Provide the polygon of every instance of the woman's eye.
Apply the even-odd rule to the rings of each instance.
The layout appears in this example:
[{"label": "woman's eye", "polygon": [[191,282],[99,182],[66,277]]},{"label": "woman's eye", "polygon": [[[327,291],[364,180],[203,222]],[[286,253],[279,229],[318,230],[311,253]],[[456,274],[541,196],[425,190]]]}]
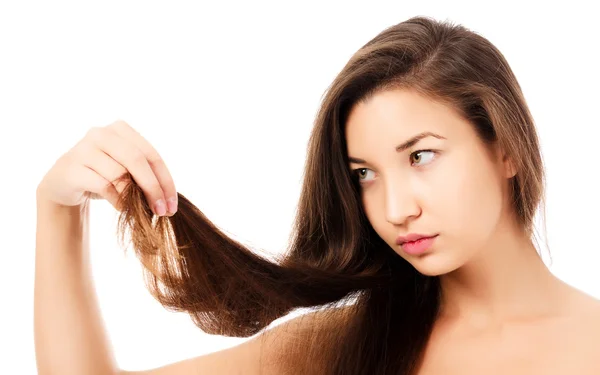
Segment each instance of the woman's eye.
[{"label": "woman's eye", "polygon": [[[432,160],[436,153],[436,151],[432,150],[419,150],[412,153],[409,157],[411,161],[411,165],[416,165],[420,166],[428,163]],[[358,180],[358,182],[362,183],[369,182],[367,177],[369,173],[373,174],[373,171],[367,168],[360,168],[355,170],[354,171],[355,175]]]},{"label": "woman's eye", "polygon": [[359,182],[364,181],[365,181],[365,177],[364,179],[363,176],[368,174],[368,172],[372,172],[370,169],[366,168],[361,168],[356,170],[355,171],[356,175],[359,181]]},{"label": "woman's eye", "polygon": [[[420,165],[427,164],[432,159],[435,154],[435,151],[429,150],[420,150],[413,152],[410,156],[411,161],[413,161],[414,160],[416,164]],[[431,156],[426,156],[429,155]]]}]

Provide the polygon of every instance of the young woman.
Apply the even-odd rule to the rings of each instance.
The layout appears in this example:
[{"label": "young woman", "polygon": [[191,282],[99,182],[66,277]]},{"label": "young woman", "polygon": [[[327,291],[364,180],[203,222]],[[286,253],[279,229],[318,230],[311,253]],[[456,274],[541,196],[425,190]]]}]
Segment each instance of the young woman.
[{"label": "young woman", "polygon": [[[122,120],[103,128],[95,128],[57,161],[38,186],[35,303],[35,337],[39,374],[346,374],[600,374],[600,302],[559,280],[546,268],[534,245],[534,217],[544,198],[544,169],[534,123],[517,81],[504,57],[487,39],[461,26],[416,16],[383,31],[356,52],[328,89],[312,132],[296,222],[289,252],[277,261],[264,259],[220,232],[175,186],[166,166],[150,144]],[[88,271],[88,198],[104,198],[120,211],[120,233],[130,230],[135,251],[147,271],[148,288],[164,306],[191,314],[197,326],[210,333],[243,337],[261,334],[234,348],[141,372],[119,371],[104,333]],[[316,307],[314,312],[262,332],[269,323],[299,307]]]}]

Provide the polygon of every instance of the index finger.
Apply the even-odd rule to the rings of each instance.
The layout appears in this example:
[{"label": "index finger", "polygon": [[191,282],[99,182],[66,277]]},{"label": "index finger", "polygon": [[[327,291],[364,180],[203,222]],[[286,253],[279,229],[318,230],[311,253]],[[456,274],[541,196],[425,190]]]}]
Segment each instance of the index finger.
[{"label": "index finger", "polygon": [[173,179],[167,167],[162,158],[152,145],[138,132],[125,122],[121,120],[119,120],[107,126],[126,139],[130,140],[145,156],[157,178],[162,189],[166,200],[168,211],[174,214],[177,210],[177,193]]}]

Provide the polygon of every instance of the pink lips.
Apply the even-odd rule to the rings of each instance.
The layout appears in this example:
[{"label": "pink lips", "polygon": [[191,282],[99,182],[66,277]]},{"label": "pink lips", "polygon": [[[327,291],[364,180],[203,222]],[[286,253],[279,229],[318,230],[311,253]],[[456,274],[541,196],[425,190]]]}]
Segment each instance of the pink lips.
[{"label": "pink lips", "polygon": [[405,236],[398,236],[396,240],[396,245],[401,245],[405,242],[410,242],[418,240],[422,238],[427,238],[437,236],[437,234],[432,235],[418,234],[412,233]]},{"label": "pink lips", "polygon": [[420,254],[424,252],[432,245],[434,241],[438,234],[428,237],[423,235],[412,234],[405,237],[399,236],[396,241],[397,244],[401,245],[402,249],[407,253],[413,255]]}]

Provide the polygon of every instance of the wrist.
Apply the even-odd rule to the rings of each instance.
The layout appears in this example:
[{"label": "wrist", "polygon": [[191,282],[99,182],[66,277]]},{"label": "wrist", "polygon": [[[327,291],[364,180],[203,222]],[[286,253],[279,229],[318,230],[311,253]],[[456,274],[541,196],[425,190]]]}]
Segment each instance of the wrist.
[{"label": "wrist", "polygon": [[77,214],[84,214],[88,210],[89,204],[89,199],[85,200],[85,202],[78,205],[72,206],[68,206],[60,204],[56,202],[49,198],[43,187],[39,185],[36,191],[36,205],[39,213],[41,211],[48,212],[54,215],[59,215],[66,214],[70,215]]}]

